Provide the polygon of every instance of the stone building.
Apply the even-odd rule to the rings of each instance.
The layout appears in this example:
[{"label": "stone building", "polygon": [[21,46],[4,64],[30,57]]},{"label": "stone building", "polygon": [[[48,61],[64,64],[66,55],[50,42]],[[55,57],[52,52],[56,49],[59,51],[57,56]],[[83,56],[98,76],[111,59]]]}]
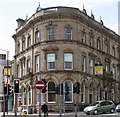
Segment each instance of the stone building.
[{"label": "stone building", "polygon": [[[63,82],[63,87],[62,104],[65,100],[65,109],[68,110],[74,111],[75,94],[73,92],[73,86],[76,81],[80,83],[80,92],[77,96],[77,102],[78,110],[81,110],[84,106],[89,104],[97,100],[101,100],[108,99],[113,100],[117,103],[120,99],[120,62],[120,37],[116,33],[104,26],[102,21],[102,19],[100,23],[95,20],[94,15],[88,16],[86,10],[80,11],[79,9],[70,7],[50,7],[52,8],[37,9],[36,13],[32,15],[29,19],[24,20],[19,18],[17,21],[18,22],[18,26],[16,30],[16,34],[12,35],[15,41],[15,54],[14,58],[15,66],[15,77],[19,78],[21,82],[21,93],[18,99],[19,103],[22,102],[24,108],[28,108],[32,113],[38,112],[39,103],[38,100],[38,91],[35,86],[37,80],[39,80],[40,74],[42,79],[46,79],[47,83],[47,93],[42,93],[41,102],[47,102],[48,108],[51,111],[58,111],[59,109],[60,95],[56,94],[55,91],[56,87],[58,87],[60,82]],[[95,68],[95,64],[103,64],[103,75],[95,75],[94,72]],[[65,87],[67,85],[69,88],[69,92],[67,95]]]}]

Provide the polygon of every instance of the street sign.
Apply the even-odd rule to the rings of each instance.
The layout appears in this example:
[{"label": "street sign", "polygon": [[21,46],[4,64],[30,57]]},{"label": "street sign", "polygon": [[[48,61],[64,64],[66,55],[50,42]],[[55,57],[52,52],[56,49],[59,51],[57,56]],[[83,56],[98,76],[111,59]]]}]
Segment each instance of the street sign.
[{"label": "street sign", "polygon": [[42,81],[37,81],[36,83],[36,87],[38,90],[42,90],[44,87],[44,82]]}]

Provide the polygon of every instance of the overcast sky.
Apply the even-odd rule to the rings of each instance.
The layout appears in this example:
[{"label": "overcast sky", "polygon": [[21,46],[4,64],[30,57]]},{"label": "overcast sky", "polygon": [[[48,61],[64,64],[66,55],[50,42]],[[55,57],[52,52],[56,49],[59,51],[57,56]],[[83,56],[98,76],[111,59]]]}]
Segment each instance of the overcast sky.
[{"label": "overcast sky", "polygon": [[[40,6],[43,8],[49,7],[60,6],[66,6],[79,8],[81,11],[83,8],[83,3],[89,17],[91,14],[91,10],[95,17],[95,20],[100,21],[100,16],[101,16],[105,26],[108,28],[109,28],[115,32],[118,33],[118,1],[120,0],[41,0],[43,1],[39,0],[0,0],[0,49],[3,49],[9,51],[9,59],[12,60],[14,55],[15,48],[14,40],[12,37],[13,34],[15,34],[15,29],[17,28],[17,24],[16,20],[19,18],[25,19],[26,18],[26,14],[28,14],[28,18],[32,16],[35,13],[40,1]],[[0,53],[7,53],[4,51],[0,51]]]}]

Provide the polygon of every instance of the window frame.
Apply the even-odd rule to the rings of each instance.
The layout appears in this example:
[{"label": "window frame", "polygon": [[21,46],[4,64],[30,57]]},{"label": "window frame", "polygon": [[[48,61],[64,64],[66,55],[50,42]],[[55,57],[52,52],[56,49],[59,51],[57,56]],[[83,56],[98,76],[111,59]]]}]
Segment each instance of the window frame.
[{"label": "window frame", "polygon": [[[90,59],[90,74],[94,74],[94,60],[92,59]],[[91,64],[91,60],[92,62],[92,67]],[[91,73],[91,71],[92,71],[92,72]]]},{"label": "window frame", "polygon": [[[73,70],[73,58],[73,53],[64,53],[64,70]],[[71,58],[72,56],[71,60],[72,58],[72,61],[66,61],[65,59],[65,55],[68,55],[66,54],[70,55],[72,55]],[[66,68],[66,66],[65,62],[67,62],[71,63],[71,68],[69,69],[70,68]]]},{"label": "window frame", "polygon": [[94,47],[94,37],[92,36],[90,36],[90,47]]},{"label": "window frame", "polygon": [[97,41],[97,50],[100,50],[101,48],[101,44],[99,38]]},{"label": "window frame", "polygon": [[[85,83],[82,83],[81,86],[81,103],[85,103]],[[82,89],[83,89],[83,90],[82,91]],[[83,98],[82,99],[82,97],[83,97]]]},{"label": "window frame", "polygon": [[[55,86],[55,82],[51,80],[51,81],[50,81],[47,83],[47,87],[48,89],[47,90],[48,90],[48,92],[47,92],[47,103],[55,103],[56,102],[56,93],[55,93],[55,90],[54,91],[49,91],[49,84],[50,82],[54,83],[54,86]],[[55,96],[55,100],[54,101],[49,101],[48,97],[49,98],[49,94],[52,92],[53,95]],[[55,87],[54,88],[55,89]],[[50,92],[50,93],[49,93]],[[54,92],[54,93],[53,93]]]},{"label": "window frame", "polygon": [[82,72],[86,72],[86,57],[84,56],[82,56],[81,65],[82,63]]},{"label": "window frame", "polygon": [[[55,70],[56,58],[56,54],[54,53],[48,53],[47,56],[47,70]],[[54,55],[54,60],[51,60],[50,58],[50,62],[48,57],[51,55]],[[53,63],[54,68],[48,68],[50,67],[50,63]],[[52,58],[52,57],[51,56],[51,58]]]},{"label": "window frame", "polygon": [[86,33],[83,31],[82,30],[81,36],[81,40],[84,45],[86,42]]},{"label": "window frame", "polygon": [[65,40],[72,40],[72,28],[70,27],[65,27]]},{"label": "window frame", "polygon": [[48,28],[48,40],[54,40],[55,38],[55,32],[54,28]]},{"label": "window frame", "polygon": [[25,50],[25,40],[23,40],[22,43],[22,51]]},{"label": "window frame", "polygon": [[35,72],[39,72],[40,70],[40,57],[41,56],[37,55],[35,57]]},{"label": "window frame", "polygon": [[40,33],[41,32],[37,31],[35,33],[35,43],[41,42],[40,41]]},{"label": "window frame", "polygon": [[31,89],[29,85],[28,90],[28,105],[31,105],[31,100],[32,102],[31,97]]},{"label": "window frame", "polygon": [[29,48],[31,45],[31,36],[28,36],[27,41],[27,47]]}]

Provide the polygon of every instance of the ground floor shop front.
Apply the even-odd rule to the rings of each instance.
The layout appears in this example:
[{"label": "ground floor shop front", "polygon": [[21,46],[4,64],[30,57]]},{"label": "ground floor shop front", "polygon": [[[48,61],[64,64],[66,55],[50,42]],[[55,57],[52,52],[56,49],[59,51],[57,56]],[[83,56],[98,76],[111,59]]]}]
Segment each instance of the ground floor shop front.
[{"label": "ground floor shop front", "polygon": [[[48,106],[48,110],[51,111],[55,111],[55,112],[59,111],[60,96],[56,89],[59,87],[60,81],[63,85],[63,89],[62,87],[63,94],[61,95],[62,109],[63,110],[65,106],[65,110],[68,111],[74,111],[75,99],[75,95],[73,92],[73,84],[74,86],[75,82],[79,82],[80,84],[80,92],[81,93],[77,94],[77,104],[78,110],[82,110],[85,106],[90,104],[95,101],[100,100],[112,100],[117,103],[119,102],[119,84],[118,86],[119,83],[115,81],[111,78],[109,79],[104,77],[98,76],[89,75],[84,73],[74,72],[56,72],[51,73],[45,73],[37,74],[30,76],[25,77],[27,78],[22,78],[21,83],[21,92],[18,96],[18,107],[22,101],[23,108],[24,108],[28,109],[28,113],[38,113],[39,109],[39,92],[36,88],[35,85],[38,80],[40,80],[40,75],[41,77],[41,79],[45,79],[47,82],[47,90],[46,92],[41,94],[41,104],[43,104],[43,102],[46,102]],[[67,86],[68,88],[66,89],[65,87]]]}]

